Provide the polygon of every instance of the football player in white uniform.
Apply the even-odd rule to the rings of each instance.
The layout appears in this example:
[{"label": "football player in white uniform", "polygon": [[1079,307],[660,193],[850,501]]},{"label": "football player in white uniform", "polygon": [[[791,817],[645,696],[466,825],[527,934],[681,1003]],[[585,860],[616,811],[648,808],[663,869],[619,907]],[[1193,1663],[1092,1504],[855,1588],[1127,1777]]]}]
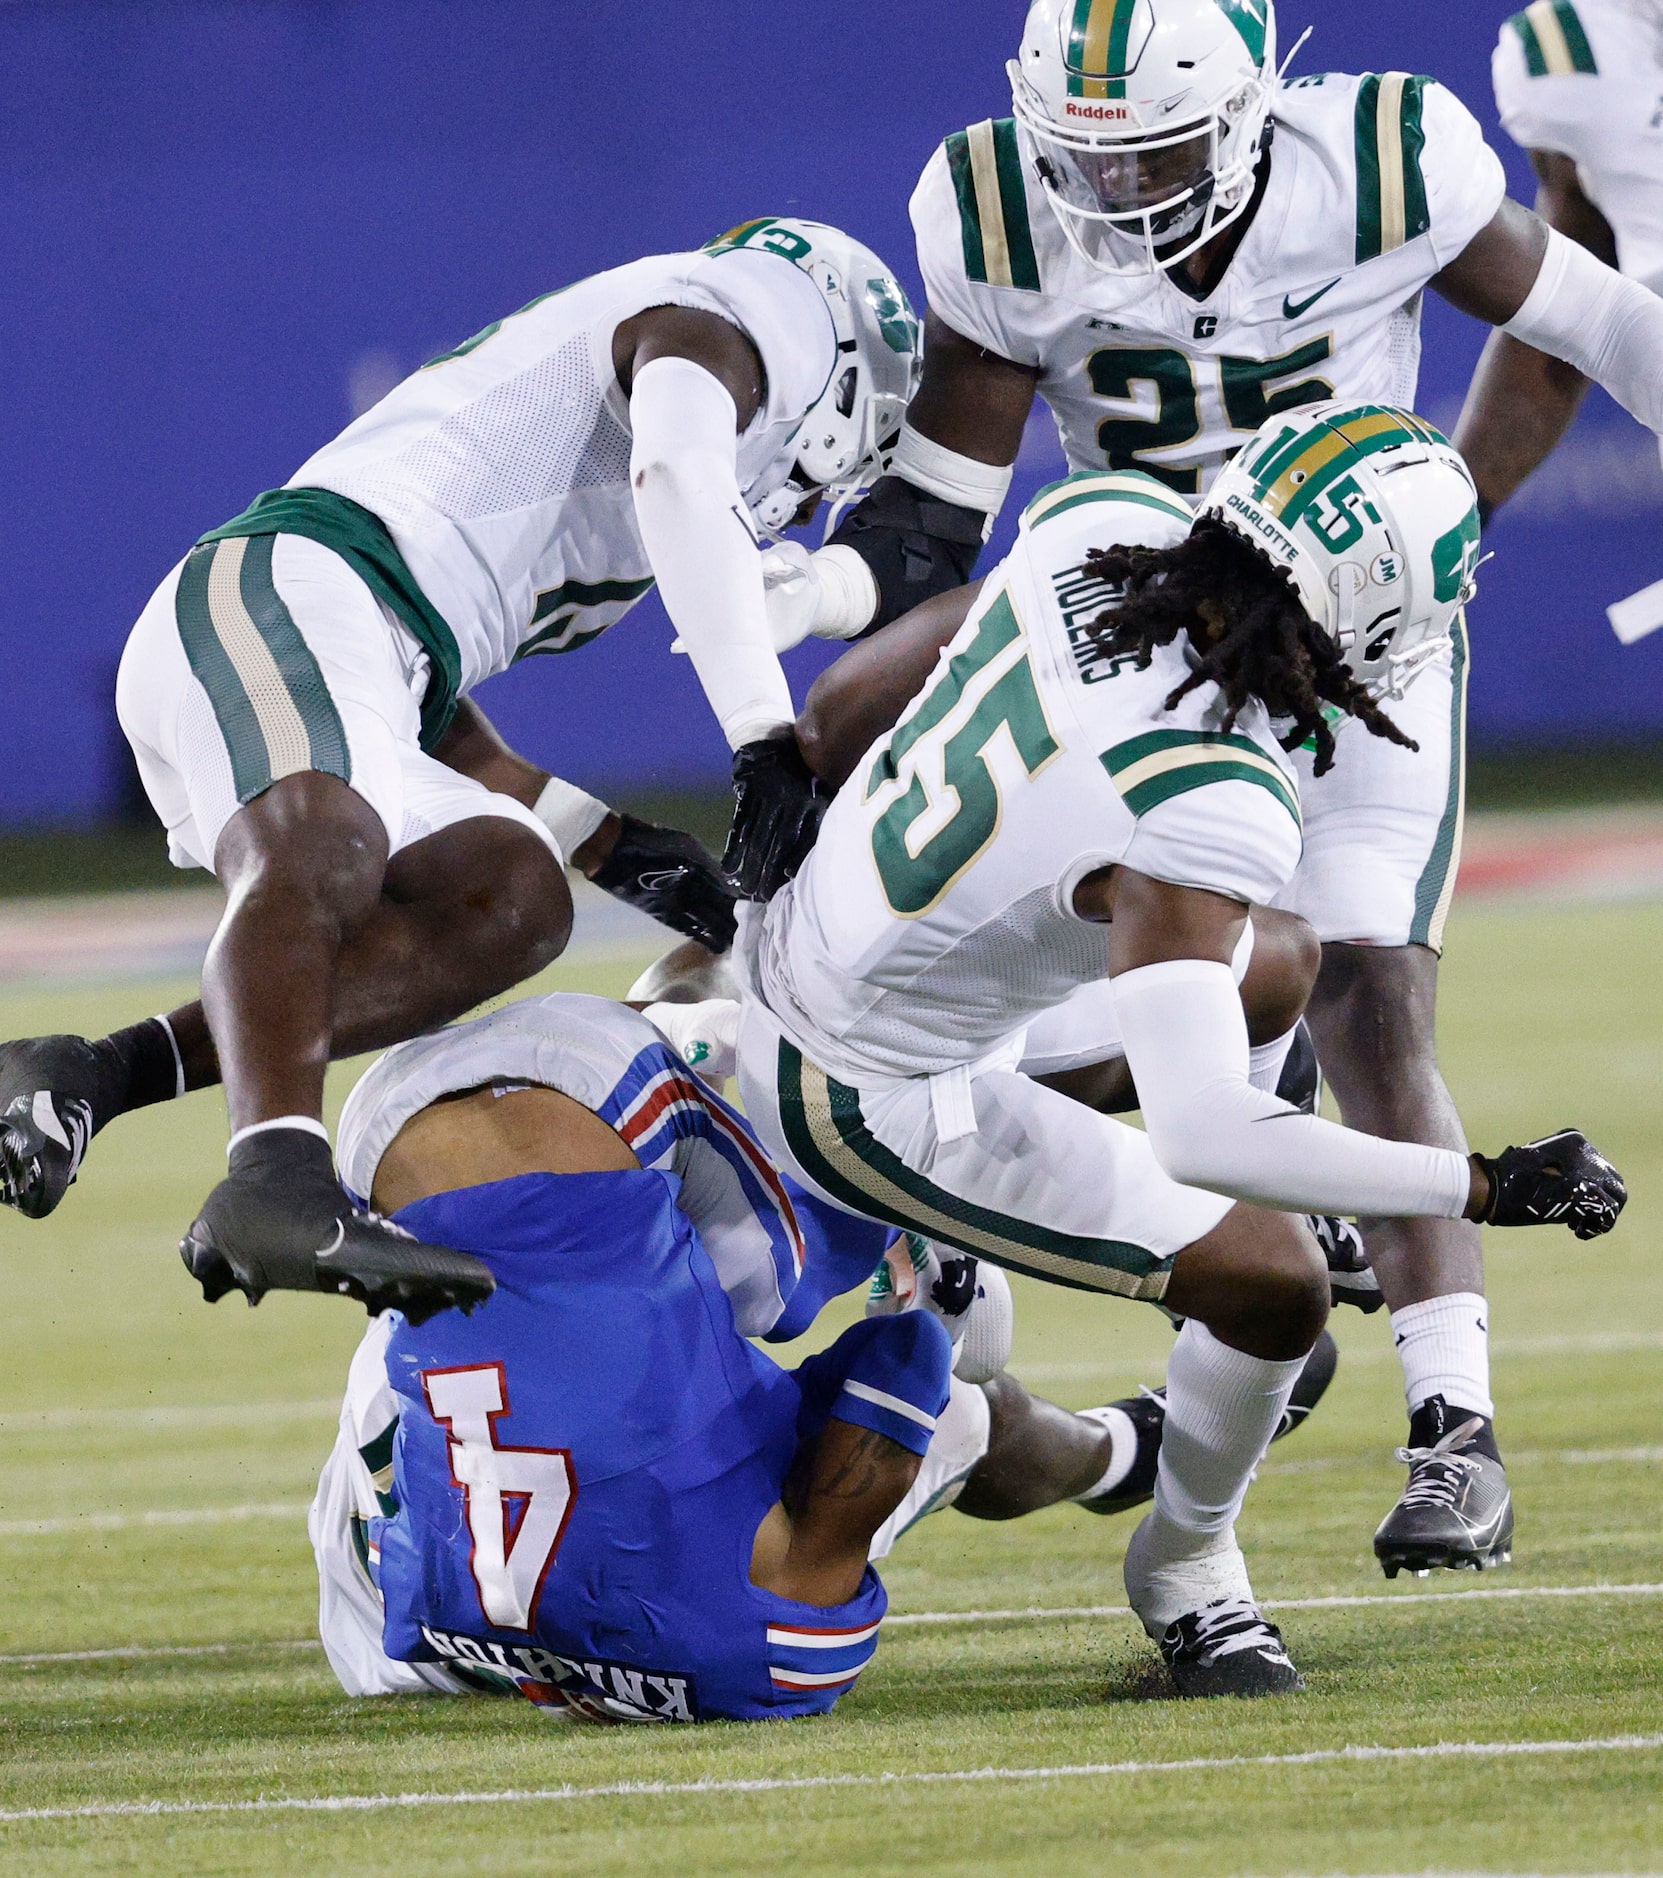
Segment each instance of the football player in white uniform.
[{"label": "football player in white uniform", "polygon": [[[893,728],[851,765],[804,866],[764,909],[745,909],[735,958],[744,986],[737,1065],[748,1114],[774,1159],[827,1199],[1046,1280],[1164,1304],[1184,1321],[1168,1371],[1168,1411],[1154,1505],[1126,1555],[1130,1602],[1175,1667],[1228,1634],[1244,1688],[1292,1687],[1293,1672],[1263,1631],[1232,1528],[1251,1476],[1329,1305],[1327,1265],[1296,1212],[1517,1223],[1558,1218],[1588,1237],[1610,1229],[1625,1196],[1617,1173],[1572,1131],[1492,1158],[1344,1129],[1275,1097],[1287,1036],[1254,1052],[1237,982],[1250,946],[1249,905],[1275,900],[1300,863],[1302,778],[1283,747],[1312,739],[1317,773],[1352,759],[1356,733],[1405,744],[1383,701],[1397,671],[1435,656],[1471,591],[1478,536],[1474,492],[1458,456],[1431,427],[1402,411],[1339,402],[1271,421],[1218,480],[1195,521],[1182,497],[1141,472],[1080,473],[1042,493],[951,641],[929,609],[849,656],[879,670],[935,671]],[[1105,977],[1147,1133],[1114,1121],[1022,1074],[1027,1029]],[[1481,1432],[1461,1423],[1416,1459],[1447,1518],[1384,1562],[1441,1563],[1451,1547],[1504,1558],[1511,1524],[1504,1478],[1457,1451]],[[821,724],[820,757],[841,735]]]},{"label": "football player in white uniform", "polygon": [[[917,375],[917,326],[903,292],[874,253],[825,224],[764,218],[743,224],[699,252],[647,258],[548,294],[418,371],[241,516],[208,534],[166,578],[131,633],[118,680],[118,710],[178,865],[212,868],[231,896],[204,970],[203,1003],[102,1040],[30,1039],[0,1053],[0,1198],[36,1217],[61,1199],[93,1132],[122,1110],[223,1078],[232,1128],[229,1177],[211,1195],[182,1250],[207,1294],[324,1288],[416,1312],[479,1299],[491,1286],[478,1261],[416,1243],[353,1211],[335,1176],[320,1108],[327,1061],[430,1029],[539,969],[564,946],[572,912],[560,863],[576,855],[620,866],[602,804],[514,760],[457,700],[526,656],[571,651],[609,627],[656,582],[737,759],[742,794],[765,799],[780,768],[798,769],[792,698],[769,637],[757,541],[826,491],[853,492],[893,440]],[[695,878],[699,856],[662,840],[625,871]],[[727,915],[711,869],[705,931]]]},{"label": "football player in white uniform", "polygon": [[[929,305],[924,378],[886,478],[778,593],[779,634],[851,635],[967,578],[1008,481],[1036,392],[1054,413],[1071,468],[1139,469],[1187,499],[1200,495],[1267,417],[1335,396],[1413,407],[1423,290],[1589,372],[1652,429],[1663,429],[1663,304],[1506,198],[1502,169],[1468,110],[1434,79],[1395,73],[1279,79],[1272,0],[1034,0],[1012,72],[1014,115],[950,135],[928,164],[911,204]],[[1349,1122],[1381,1134],[1459,1149],[1465,1138],[1434,1053],[1436,965],[1460,854],[1467,646],[1459,619],[1444,646],[1395,672],[1393,714],[1415,750],[1339,723],[1346,759],[1318,781],[1311,749],[1294,752],[1305,807],[1304,851],[1282,900],[1313,923],[1325,952],[1310,1018],[1323,1068]],[[1404,1360],[1413,1449],[1435,1446],[1452,1409],[1493,1447],[1481,1235],[1466,1221],[1368,1221],[1364,1233]]]},{"label": "football player in white uniform", "polygon": [[[1655,293],[1663,292],[1663,0],[1537,0],[1503,26],[1492,64],[1496,101],[1503,127],[1529,155],[1540,180],[1535,212],[1561,234]],[[1487,346],[1455,438],[1471,466],[1485,514],[1508,498],[1559,442],[1575,415],[1589,381],[1583,370],[1499,332]]]}]

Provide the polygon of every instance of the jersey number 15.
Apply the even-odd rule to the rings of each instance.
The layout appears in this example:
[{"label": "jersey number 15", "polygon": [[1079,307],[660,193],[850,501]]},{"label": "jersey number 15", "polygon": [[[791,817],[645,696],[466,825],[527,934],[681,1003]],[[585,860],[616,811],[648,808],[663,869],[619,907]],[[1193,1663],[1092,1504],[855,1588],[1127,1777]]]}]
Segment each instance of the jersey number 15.
[{"label": "jersey number 15", "polygon": [[975,681],[1023,636],[1008,595],[1001,591],[983,614],[969,645],[953,656],[923,695],[912,715],[898,725],[872,767],[863,800],[868,801],[910,769],[910,780],[877,815],[871,838],[873,857],[890,908],[902,917],[916,917],[927,911],[994,838],[1002,811],[999,782],[988,760],[989,747],[1004,733],[1027,776],[1032,777],[1058,753],[1025,651],[983,687]]}]

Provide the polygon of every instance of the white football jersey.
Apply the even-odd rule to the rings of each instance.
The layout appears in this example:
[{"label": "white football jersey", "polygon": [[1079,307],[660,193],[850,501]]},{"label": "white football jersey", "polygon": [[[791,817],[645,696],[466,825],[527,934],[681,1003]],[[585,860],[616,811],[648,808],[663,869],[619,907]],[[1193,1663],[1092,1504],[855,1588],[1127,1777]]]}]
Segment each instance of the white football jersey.
[{"label": "white football jersey", "polygon": [[980,1059],[1109,967],[1109,928],[1075,915],[1072,894],[1085,875],[1118,863],[1163,880],[1257,903],[1272,900],[1293,874],[1302,850],[1296,774],[1256,700],[1227,734],[1217,685],[1201,685],[1169,710],[1164,701],[1190,672],[1183,640],[1157,651],[1148,670],[1104,653],[1090,630],[1114,593],[1086,564],[1090,550],[1115,543],[1172,546],[1188,533],[1191,517],[1184,501],[1142,474],[1076,475],[1041,492],[1029,505],[1010,556],[993,572],[933,676],[889,735],[874,745],[834,800],[809,859],[794,881],[744,927],[744,967],[753,990],[806,1055],[835,1074],[929,1075]]},{"label": "white football jersey", "polygon": [[462,693],[525,656],[570,651],[614,624],[654,583],[637,524],[628,473],[632,443],[627,400],[614,374],[611,347],[618,324],[649,307],[674,304],[716,312],[750,336],[764,364],[766,402],[738,440],[738,481],[751,504],[784,487],[793,466],[795,433],[829,381],[838,354],[830,310],[807,272],[765,250],[651,256],[545,295],[414,373],[300,468],[288,486],[327,488],[380,516],[422,590],[456,635]]},{"label": "white football jersey", "polygon": [[1262,201],[1222,280],[1205,296],[1184,291],[1170,276],[1108,277],[1074,254],[1023,155],[1013,120],[988,121],[951,136],[930,160],[910,205],[931,310],[954,329],[1005,358],[1039,370],[1038,389],[1056,418],[1070,468],[1142,469],[1187,496],[1204,490],[1222,463],[1276,412],[1336,396],[1412,408],[1419,373],[1421,290],[1493,217],[1506,191],[1502,168],[1472,115],[1449,91],[1429,78],[1392,74],[1308,76],[1277,92],[1272,149]]},{"label": "white football jersey", "polygon": [[1522,148],[1555,152],[1573,159],[1584,194],[1604,215],[1615,235],[1621,272],[1663,293],[1663,5],[1635,0],[1538,0],[1504,25],[1492,63],[1496,100],[1503,127]]}]

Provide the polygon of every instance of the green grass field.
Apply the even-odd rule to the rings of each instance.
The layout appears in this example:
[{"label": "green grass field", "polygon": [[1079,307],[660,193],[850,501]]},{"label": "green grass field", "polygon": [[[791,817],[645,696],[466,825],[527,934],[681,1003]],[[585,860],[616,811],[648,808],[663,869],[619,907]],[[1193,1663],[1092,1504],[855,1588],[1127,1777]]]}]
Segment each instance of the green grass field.
[{"label": "green grass field", "polygon": [[[1490,1249],[1500,1426],[1519,1503],[1516,1563],[1509,1572],[1385,1584],[1368,1552],[1371,1530],[1400,1489],[1401,1385],[1383,1317],[1337,1322],[1342,1369],[1317,1419],[1275,1454],[1249,1500],[1242,1541],[1311,1687],[1278,1704],[1183,1704],[1168,1698],[1152,1652],[1121,1605],[1120,1553],[1132,1527],[1063,1509],[1003,1527],[942,1513],[911,1534],[885,1572],[896,1617],[999,1611],[1003,1616],[889,1624],[878,1659],[831,1719],[801,1724],[591,1731],[510,1703],[342,1699],[310,1637],[314,1587],[303,1517],[361,1316],[327,1300],[274,1296],[258,1310],[197,1300],[172,1247],[222,1165],[223,1115],[212,1095],[130,1119],[101,1138],[71,1203],[41,1226],[0,1215],[0,1554],[8,1592],[0,1619],[0,1871],[422,1874],[681,1871],[1157,1873],[1630,1872],[1663,1870],[1663,1083],[1663,906],[1460,914],[1445,976],[1445,1062],[1476,1141],[1493,1146],[1574,1120],[1623,1165],[1635,1197],[1618,1232],[1592,1249],[1545,1231],[1496,1238]],[[1079,1407],[1158,1379],[1170,1333],[1152,1310],[1021,1283],[1016,1368],[1036,1389]],[[0,1035],[132,1021],[182,987],[0,995]],[[616,992],[631,970],[623,966],[549,981]],[[304,1802],[403,1795],[372,1810]]]}]

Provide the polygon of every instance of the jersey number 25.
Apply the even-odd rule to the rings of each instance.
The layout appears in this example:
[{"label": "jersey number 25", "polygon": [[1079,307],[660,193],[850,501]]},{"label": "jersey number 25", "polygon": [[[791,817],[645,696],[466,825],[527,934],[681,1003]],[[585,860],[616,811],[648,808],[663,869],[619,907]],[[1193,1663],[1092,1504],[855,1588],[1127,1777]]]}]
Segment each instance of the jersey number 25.
[{"label": "jersey number 25", "polygon": [[453,1482],[464,1492],[471,1541],[470,1566],[486,1621],[499,1628],[530,1632],[546,1574],[563,1537],[578,1491],[569,1450],[505,1446],[496,1440],[495,1418],[509,1411],[506,1380],[501,1363],[424,1371],[423,1382],[431,1414],[447,1431]]}]

